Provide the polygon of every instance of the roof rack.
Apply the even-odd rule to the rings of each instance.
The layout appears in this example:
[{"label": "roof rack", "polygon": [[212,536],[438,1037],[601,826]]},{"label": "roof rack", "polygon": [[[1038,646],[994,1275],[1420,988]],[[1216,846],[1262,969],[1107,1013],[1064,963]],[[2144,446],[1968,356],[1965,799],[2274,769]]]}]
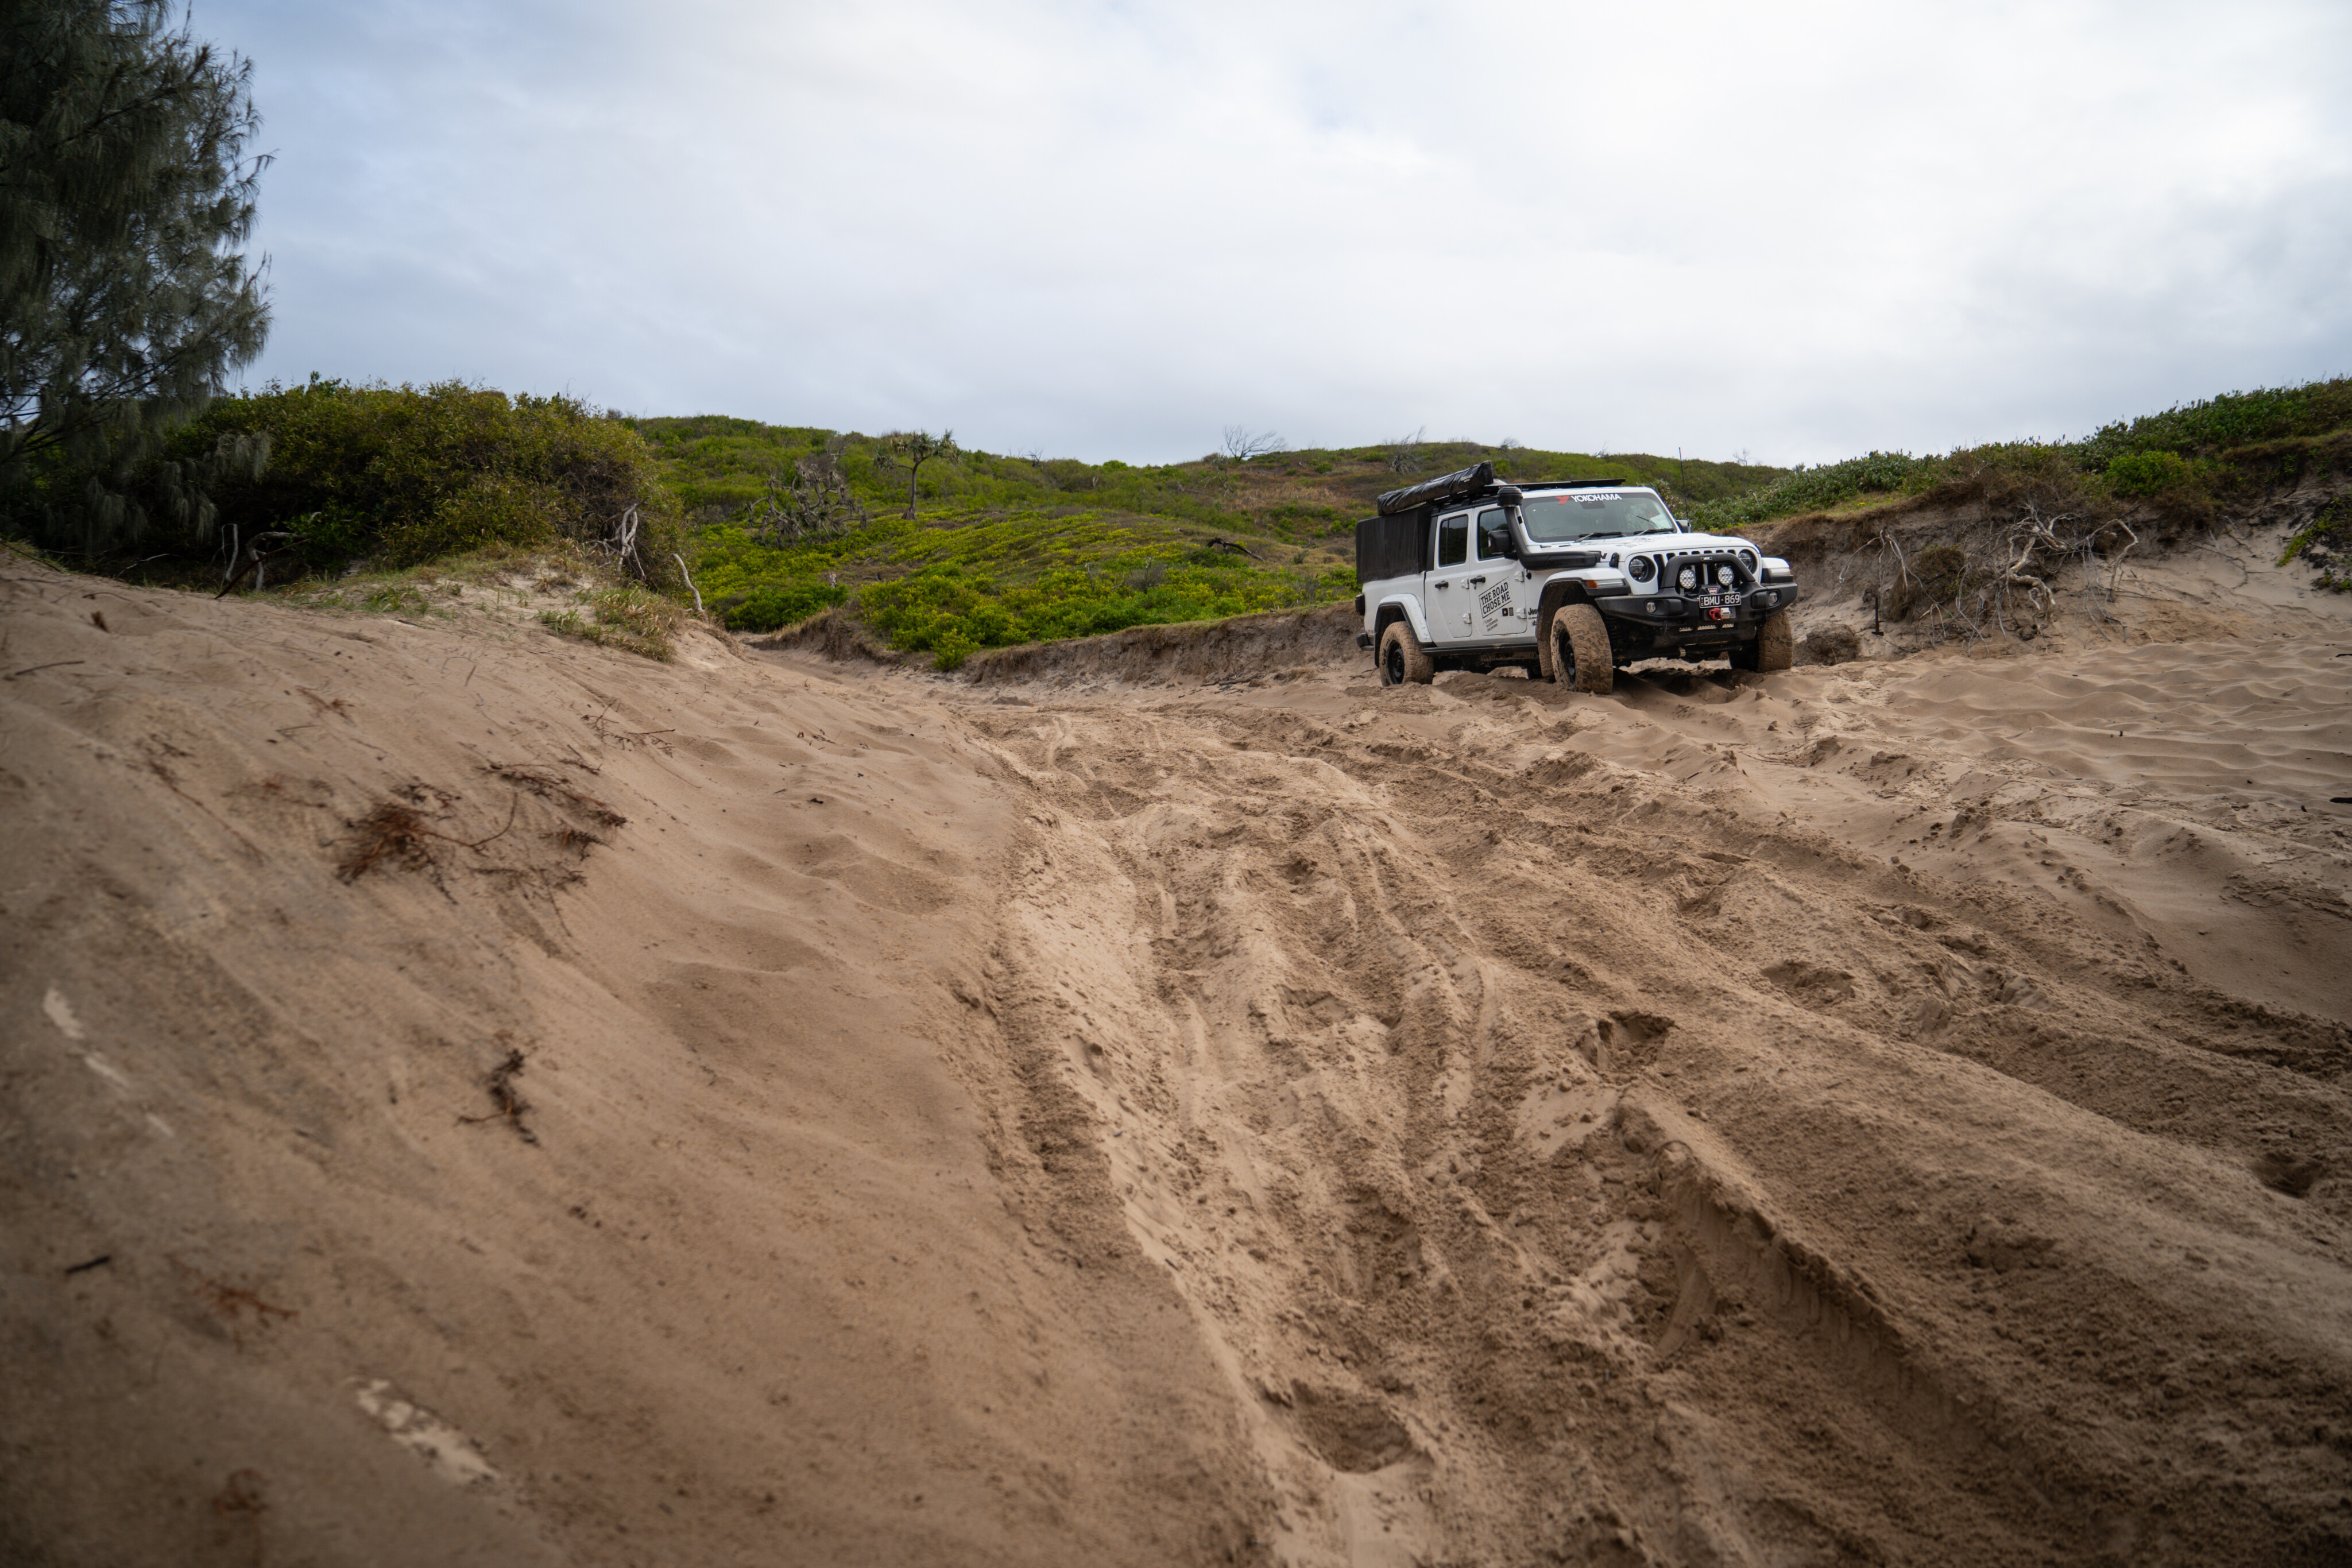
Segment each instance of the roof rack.
[{"label": "roof rack", "polygon": [[[1497,480],[1491,460],[1409,486],[1382,493],[1376,499],[1377,511],[1383,516],[1404,513],[1423,507],[1485,496],[1507,482]],[[1608,477],[1515,482],[1520,490],[1596,488],[1653,488],[1645,480]]]}]

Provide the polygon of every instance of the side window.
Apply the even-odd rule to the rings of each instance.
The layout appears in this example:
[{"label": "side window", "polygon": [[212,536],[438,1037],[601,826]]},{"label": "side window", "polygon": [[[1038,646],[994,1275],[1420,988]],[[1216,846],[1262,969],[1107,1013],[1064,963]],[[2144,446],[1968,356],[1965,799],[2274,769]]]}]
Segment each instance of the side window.
[{"label": "side window", "polygon": [[1498,507],[1486,509],[1478,514],[1478,559],[1482,561],[1515,559],[1515,550],[1507,516],[1504,510]]},{"label": "side window", "polygon": [[1441,568],[1463,565],[1467,559],[1468,538],[1468,518],[1465,514],[1442,519],[1438,525],[1438,548],[1436,564]]}]

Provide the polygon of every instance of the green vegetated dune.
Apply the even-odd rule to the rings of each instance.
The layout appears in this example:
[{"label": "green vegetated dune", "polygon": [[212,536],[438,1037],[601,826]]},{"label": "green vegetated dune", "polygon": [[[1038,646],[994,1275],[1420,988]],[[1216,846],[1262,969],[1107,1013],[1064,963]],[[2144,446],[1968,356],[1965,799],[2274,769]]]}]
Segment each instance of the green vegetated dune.
[{"label": "green vegetated dune", "polygon": [[[1341,600],[1354,593],[1352,528],[1383,489],[1485,459],[1516,480],[1603,476],[1657,486],[1699,528],[1746,531],[1807,516],[1859,514],[1967,494],[2105,517],[2141,508],[2171,524],[2210,522],[2219,509],[2312,469],[2352,466],[2352,377],[2227,394],[2105,426],[2084,441],[1994,443],[1927,457],[1889,451],[1797,469],[1633,455],[1599,455],[1449,442],[1311,450],[1149,466],[965,452],[925,462],[911,481],[920,502],[908,517],[910,475],[888,440],[711,416],[635,422],[689,516],[698,584],[713,609],[737,629],[767,631],[844,602],[890,644],[952,668],[975,649]],[[2331,507],[2288,541],[2287,556],[2306,555],[2323,587],[2352,586],[2342,551],[2352,539],[2352,507]],[[830,509],[811,498],[830,485]]]},{"label": "green vegetated dune", "polygon": [[[2020,516],[2028,506],[2043,514],[2064,510],[2095,524],[2135,510],[2153,517],[2162,533],[2214,522],[2223,510],[2238,510],[2306,477],[2352,470],[2352,377],[2226,394],[2104,426],[2084,441],[1990,443],[1930,457],[1876,451],[1839,463],[1791,470],[1743,494],[1701,503],[1691,513],[1698,527],[1734,531],[1792,518],[1832,517],[1975,497]],[[2352,506],[2337,501],[2302,522],[2285,544],[2283,559],[2306,559],[2322,588],[2352,591]]]},{"label": "green vegetated dune", "polygon": [[1140,465],[961,451],[912,467],[893,439],[705,415],[635,422],[689,517],[697,585],[709,607],[737,630],[769,631],[854,599],[856,615],[891,644],[952,668],[976,649],[1344,600],[1355,593],[1352,529],[1380,491],[1484,459],[1517,478],[1609,477],[1657,485],[1687,498],[1730,497],[1787,471],[1761,466],[1627,455],[1600,456],[1457,443],[1412,443]]},{"label": "green vegetated dune", "polygon": [[[1351,529],[1382,490],[1485,459],[1517,481],[1595,476],[1657,486],[1700,528],[1749,532],[1794,550],[1825,520],[1842,538],[1926,504],[1970,498],[2005,515],[2063,510],[2094,531],[2126,515],[2158,517],[2163,531],[2215,521],[2308,476],[2352,468],[2352,378],[2222,395],[2104,427],[2084,441],[1993,444],[1928,457],[1877,451],[1834,465],[1796,467],[1417,441],[1143,465],[960,450],[925,436],[861,434],[717,416],[631,419],[562,397],[516,396],[469,385],[362,386],[318,380],[217,400],[121,486],[104,517],[85,517],[86,476],[45,472],[11,493],[6,530],[85,568],[134,570],[147,580],[216,587],[258,534],[274,552],[257,576],[268,589],[374,610],[430,603],[426,577],[551,549],[583,576],[577,607],[541,617],[557,629],[649,652],[667,646],[657,624],[693,599],[737,631],[772,632],[836,606],[888,645],[952,670],[975,650],[1347,600],[1355,591]],[[2294,522],[2284,553],[2305,559],[2321,587],[2352,588],[2352,493]]]}]

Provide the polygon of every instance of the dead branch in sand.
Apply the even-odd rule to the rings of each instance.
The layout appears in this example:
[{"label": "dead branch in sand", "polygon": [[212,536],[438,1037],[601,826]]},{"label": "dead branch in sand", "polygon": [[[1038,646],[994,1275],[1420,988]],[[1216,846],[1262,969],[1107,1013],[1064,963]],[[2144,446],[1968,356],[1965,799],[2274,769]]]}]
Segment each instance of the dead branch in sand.
[{"label": "dead branch in sand", "polygon": [[258,847],[204,802],[182,789],[174,772],[155,752],[159,751],[175,757],[184,757],[188,755],[158,737],[153,737],[146,761],[148,768],[176,796],[194,806],[219,825],[257,859],[264,858]]},{"label": "dead branch in sand", "polygon": [[2125,558],[2141,542],[2137,534],[2127,523],[2119,518],[2111,525],[2126,533],[2129,542],[2112,558],[2107,594],[2110,600],[2115,597],[2119,585]]},{"label": "dead branch in sand", "polygon": [[476,841],[462,840],[426,825],[427,819],[412,807],[394,801],[383,801],[363,817],[348,824],[353,835],[336,868],[339,878],[349,883],[387,861],[410,869],[429,870],[438,865],[430,841],[437,841],[478,852],[506,835],[513,826],[520,805],[520,792],[511,801],[509,820],[498,831]]},{"label": "dead branch in sand", "polygon": [[625,565],[633,560],[636,562],[637,575],[641,578],[646,575],[642,559],[637,556],[636,546],[640,525],[640,511],[638,506],[633,505],[627,507],[616,523],[614,535],[609,541],[600,541],[612,556],[616,565]]},{"label": "dead branch in sand", "polygon": [[600,741],[627,748],[652,747],[667,755],[672,751],[671,744],[664,737],[675,733],[674,729],[631,732],[612,727],[607,717],[608,708],[593,714],[583,715],[583,719]]},{"label": "dead branch in sand", "polygon": [[[256,534],[235,558],[233,574],[226,577],[223,587],[215,597],[218,599],[236,590],[249,574],[254,580],[254,591],[258,593],[263,589],[267,561],[291,548],[295,536],[286,530],[270,530]],[[265,541],[285,541],[264,549]]]},{"label": "dead branch in sand", "polygon": [[626,819],[600,800],[578,790],[562,779],[525,765],[491,763],[486,765],[486,770],[520,789],[527,789],[542,799],[551,799],[579,809],[599,826],[616,828],[625,825]]},{"label": "dead branch in sand", "polygon": [[2071,513],[2044,520],[2031,501],[2026,504],[2027,517],[2011,529],[2005,543],[2018,551],[2003,569],[2000,582],[2022,587],[2042,604],[2045,613],[2054,611],[2055,594],[2047,579],[2047,570],[2040,558],[2043,549],[2060,555],[2071,553],[2071,548],[2060,540],[2054,529],[2057,524],[2073,520]]},{"label": "dead branch in sand", "polygon": [[[530,1107],[513,1086],[513,1080],[524,1071],[525,1058],[521,1049],[510,1046],[505,1057],[488,1074],[485,1083],[496,1110],[484,1115],[457,1117],[461,1125],[497,1122],[509,1125],[526,1143],[537,1145],[537,1134],[520,1120]],[[504,1041],[509,1037],[503,1030],[496,1037]]]}]

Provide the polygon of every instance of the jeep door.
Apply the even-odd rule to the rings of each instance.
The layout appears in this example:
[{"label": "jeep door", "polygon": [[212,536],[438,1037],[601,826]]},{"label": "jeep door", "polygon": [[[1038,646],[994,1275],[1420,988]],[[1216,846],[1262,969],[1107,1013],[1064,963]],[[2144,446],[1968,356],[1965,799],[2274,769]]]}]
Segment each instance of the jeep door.
[{"label": "jeep door", "polygon": [[1423,607],[1433,638],[1439,646],[1457,644],[1475,637],[1475,590],[1466,580],[1479,572],[1470,562],[1470,514],[1465,511],[1440,516],[1435,523],[1436,541],[1433,570],[1424,574]]},{"label": "jeep door", "polygon": [[1466,580],[1474,594],[1475,638],[1483,643],[1507,643],[1531,635],[1534,594],[1519,559],[1507,512],[1499,507],[1482,509],[1475,517],[1475,568]]}]

